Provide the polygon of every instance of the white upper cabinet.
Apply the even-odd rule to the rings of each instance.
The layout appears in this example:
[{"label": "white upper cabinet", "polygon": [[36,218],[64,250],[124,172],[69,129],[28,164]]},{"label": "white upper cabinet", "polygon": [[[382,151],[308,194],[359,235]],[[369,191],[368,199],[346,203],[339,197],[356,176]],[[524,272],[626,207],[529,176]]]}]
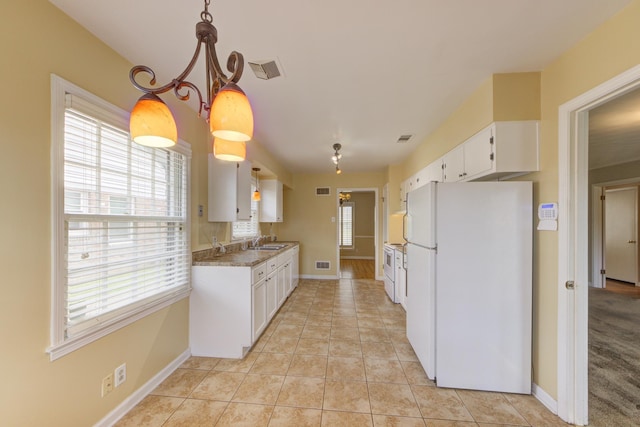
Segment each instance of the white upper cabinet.
[{"label": "white upper cabinet", "polygon": [[208,161],[208,220],[212,222],[229,222],[250,219],[251,193],[251,166],[249,162],[242,162],[238,163],[219,160],[214,157],[213,154],[209,154]]},{"label": "white upper cabinet", "polygon": [[261,196],[260,207],[260,222],[283,222],[283,183],[277,180],[261,180],[259,184]]},{"label": "white upper cabinet", "polygon": [[464,144],[461,144],[443,156],[444,172],[443,182],[455,182],[464,180],[464,173],[465,169],[464,164]]},{"label": "white upper cabinet", "polygon": [[438,159],[430,164],[419,172],[418,175],[419,180],[418,181],[419,186],[424,185],[429,182],[443,182],[443,159]]},{"label": "white upper cabinet", "polygon": [[539,156],[538,152],[539,140],[539,121],[506,121],[504,122],[495,122],[452,150],[443,157],[444,165],[444,182],[482,180],[496,180],[502,178],[519,175],[539,170]]}]

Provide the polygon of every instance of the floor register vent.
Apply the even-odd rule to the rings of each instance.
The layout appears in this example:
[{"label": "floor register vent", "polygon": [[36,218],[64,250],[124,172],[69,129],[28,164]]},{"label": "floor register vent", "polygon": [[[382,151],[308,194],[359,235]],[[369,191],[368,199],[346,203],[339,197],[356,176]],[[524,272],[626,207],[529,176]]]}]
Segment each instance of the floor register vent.
[{"label": "floor register vent", "polygon": [[328,270],[331,268],[330,265],[330,261],[317,261],[315,262],[316,270]]},{"label": "floor register vent", "polygon": [[331,194],[330,187],[316,187],[316,196],[328,196]]}]

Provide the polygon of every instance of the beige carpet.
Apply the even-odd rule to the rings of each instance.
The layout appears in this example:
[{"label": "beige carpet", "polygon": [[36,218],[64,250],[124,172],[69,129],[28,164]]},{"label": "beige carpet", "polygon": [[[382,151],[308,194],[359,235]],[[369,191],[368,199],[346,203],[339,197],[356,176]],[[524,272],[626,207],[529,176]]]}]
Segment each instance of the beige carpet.
[{"label": "beige carpet", "polygon": [[634,299],[624,295],[616,294],[600,289],[590,288],[589,295],[589,426],[602,427],[640,426],[640,299]]}]

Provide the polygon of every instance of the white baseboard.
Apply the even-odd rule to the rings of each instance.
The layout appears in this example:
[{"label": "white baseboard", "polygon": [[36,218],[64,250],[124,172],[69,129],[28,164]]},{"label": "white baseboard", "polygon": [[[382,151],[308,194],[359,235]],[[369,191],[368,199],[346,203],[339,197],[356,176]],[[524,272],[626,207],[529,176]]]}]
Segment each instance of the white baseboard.
[{"label": "white baseboard", "polygon": [[132,409],[159,385],[163,381],[189,358],[191,354],[190,348],[187,348],[184,352],[175,359],[142,386],[130,395],[108,414],[97,423],[96,422],[95,427],[107,427],[112,426]]},{"label": "white baseboard", "polygon": [[337,280],[338,278],[337,276],[333,275],[300,275],[299,278],[302,279],[321,280]]},{"label": "white baseboard", "polygon": [[376,276],[375,280],[382,281],[384,281],[384,275],[380,275]]},{"label": "white baseboard", "polygon": [[353,260],[375,260],[375,257],[373,256],[341,256],[340,259]]},{"label": "white baseboard", "polygon": [[558,413],[558,405],[556,400],[550,395],[540,387],[534,383],[532,385],[532,395],[544,405],[548,409],[554,414],[557,415]]}]

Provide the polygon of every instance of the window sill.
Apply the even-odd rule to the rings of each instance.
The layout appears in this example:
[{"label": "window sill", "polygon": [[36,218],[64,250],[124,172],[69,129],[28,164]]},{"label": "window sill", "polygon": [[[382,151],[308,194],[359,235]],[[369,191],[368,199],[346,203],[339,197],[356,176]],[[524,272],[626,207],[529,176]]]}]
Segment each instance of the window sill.
[{"label": "window sill", "polygon": [[82,335],[68,339],[58,344],[53,345],[46,350],[50,357],[50,361],[56,360],[117,330],[133,323],[147,316],[171,305],[189,296],[191,291],[190,288],[168,296],[124,315],[120,318],[115,319],[107,324],[96,330],[90,330]]}]

